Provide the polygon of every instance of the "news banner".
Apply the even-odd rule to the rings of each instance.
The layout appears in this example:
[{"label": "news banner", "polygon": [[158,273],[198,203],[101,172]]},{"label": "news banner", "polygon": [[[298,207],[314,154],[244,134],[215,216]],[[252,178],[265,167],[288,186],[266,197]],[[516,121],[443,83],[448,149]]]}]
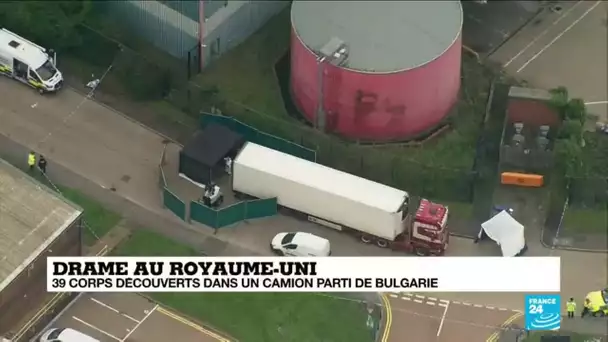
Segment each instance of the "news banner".
[{"label": "news banner", "polygon": [[47,257],[47,291],[52,292],[395,292],[399,291],[418,292],[560,292],[560,259],[556,257],[444,257],[339,257],[305,258],[267,257]]}]

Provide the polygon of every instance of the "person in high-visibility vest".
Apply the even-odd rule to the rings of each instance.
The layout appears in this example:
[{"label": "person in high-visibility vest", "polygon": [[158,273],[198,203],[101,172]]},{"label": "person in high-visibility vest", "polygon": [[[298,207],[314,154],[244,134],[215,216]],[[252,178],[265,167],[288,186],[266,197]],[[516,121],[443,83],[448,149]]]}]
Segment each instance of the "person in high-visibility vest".
[{"label": "person in high-visibility vest", "polygon": [[566,303],[567,307],[567,317],[570,318],[574,318],[575,313],[576,309],[576,303],[574,300],[574,298],[570,298],[570,300]]},{"label": "person in high-visibility vest", "polygon": [[27,160],[30,172],[31,170],[32,172],[36,165],[36,156],[35,152],[31,151],[30,152],[28,155],[28,160]]}]

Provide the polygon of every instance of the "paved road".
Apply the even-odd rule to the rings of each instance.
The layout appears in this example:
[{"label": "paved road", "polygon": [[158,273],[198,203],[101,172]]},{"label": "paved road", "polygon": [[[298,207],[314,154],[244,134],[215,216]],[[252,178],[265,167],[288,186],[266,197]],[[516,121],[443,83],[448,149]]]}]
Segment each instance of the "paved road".
[{"label": "paved road", "polygon": [[392,321],[388,342],[399,342],[407,340],[418,341],[456,342],[485,341],[499,331],[502,324],[511,318],[516,318],[521,316],[519,312],[504,308],[471,304],[467,302],[445,300],[432,296],[424,296],[419,294],[396,293],[388,295],[392,310]]},{"label": "paved road", "polygon": [[547,10],[539,17],[538,22],[532,23],[523,29],[490,57],[506,67],[507,72],[527,81],[534,86],[549,89],[562,85],[567,87],[572,96],[582,98],[587,102],[589,111],[604,120],[608,119],[608,67],[608,2],[602,1],[559,2],[563,9],[558,12]]},{"label": "paved road", "polygon": [[72,328],[85,333],[103,342],[160,342],[169,341],[192,342],[229,342],[227,338],[200,326],[136,294],[104,294],[82,294],[50,327],[67,328]]}]

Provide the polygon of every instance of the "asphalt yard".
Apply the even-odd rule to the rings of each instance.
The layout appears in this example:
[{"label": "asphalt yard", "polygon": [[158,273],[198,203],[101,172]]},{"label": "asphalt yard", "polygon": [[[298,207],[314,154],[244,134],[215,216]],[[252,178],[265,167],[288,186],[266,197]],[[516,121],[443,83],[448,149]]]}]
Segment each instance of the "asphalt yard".
[{"label": "asphalt yard", "polygon": [[608,43],[608,2],[600,1],[563,1],[546,9],[536,20],[525,27],[493,54],[490,58],[502,64],[508,73],[526,81],[532,86],[550,89],[559,86],[567,87],[571,96],[581,98],[587,103],[589,112],[598,116],[601,121],[608,121],[608,81],[607,75]]},{"label": "asphalt yard", "polygon": [[164,342],[168,341],[191,342],[229,342],[230,340],[208,329],[202,327],[170,311],[140,295],[128,293],[107,293],[105,294],[83,294],[53,323],[53,327],[70,328],[78,330],[104,342]]},{"label": "asphalt yard", "polygon": [[464,302],[443,300],[434,297],[405,293],[394,293],[387,295],[391,306],[391,323],[388,342],[417,341],[458,342],[473,342],[496,341],[501,327],[513,323],[521,318],[521,313],[508,309],[472,304]]}]

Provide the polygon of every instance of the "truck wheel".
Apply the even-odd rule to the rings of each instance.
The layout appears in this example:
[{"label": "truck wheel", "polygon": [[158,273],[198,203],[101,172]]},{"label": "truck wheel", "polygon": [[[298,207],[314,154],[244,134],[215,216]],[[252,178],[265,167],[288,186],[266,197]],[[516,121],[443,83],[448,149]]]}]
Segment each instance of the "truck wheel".
[{"label": "truck wheel", "polygon": [[418,247],[417,246],[414,250],[414,253],[418,256],[428,256],[428,250],[424,248]]},{"label": "truck wheel", "polygon": [[381,248],[387,248],[389,245],[388,241],[383,239],[377,239],[376,242],[377,246]]},{"label": "truck wheel", "polygon": [[360,239],[363,243],[368,244],[372,242],[372,240],[371,236],[363,234],[363,235],[360,236]]}]

